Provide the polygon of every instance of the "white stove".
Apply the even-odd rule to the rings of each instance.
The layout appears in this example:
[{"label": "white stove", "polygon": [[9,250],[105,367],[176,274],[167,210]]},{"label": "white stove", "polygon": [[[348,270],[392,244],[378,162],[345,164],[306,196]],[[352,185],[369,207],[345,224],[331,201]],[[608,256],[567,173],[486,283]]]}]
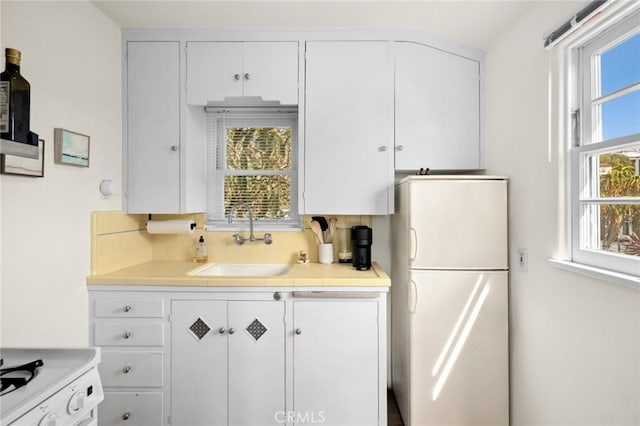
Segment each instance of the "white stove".
[{"label": "white stove", "polygon": [[[97,426],[97,406],[104,398],[103,391],[97,368],[100,358],[100,348],[64,349],[34,349],[0,348],[0,357],[3,361],[0,367],[0,378],[2,382],[0,394],[0,426],[62,426]],[[27,368],[15,371],[14,367],[26,365]]]}]

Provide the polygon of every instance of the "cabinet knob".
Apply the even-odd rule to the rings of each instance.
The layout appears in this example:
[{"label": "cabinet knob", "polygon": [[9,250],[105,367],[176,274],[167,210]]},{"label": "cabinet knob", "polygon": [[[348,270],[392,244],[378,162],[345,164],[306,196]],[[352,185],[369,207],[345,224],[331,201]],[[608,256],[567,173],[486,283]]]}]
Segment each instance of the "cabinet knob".
[{"label": "cabinet knob", "polygon": [[379,152],[383,152],[387,151],[387,146],[380,146],[379,148],[378,146],[378,150]]},{"label": "cabinet knob", "polygon": [[234,76],[234,80],[239,81],[241,77],[241,75],[239,74],[235,74]]},{"label": "cabinet knob", "polygon": [[218,330],[219,334],[224,334],[226,330],[224,327],[220,327]]},{"label": "cabinet knob", "polygon": [[244,75],[244,79],[247,80],[251,79],[250,78],[250,74],[249,73],[245,73]]},{"label": "cabinet knob", "polygon": [[132,307],[128,305],[126,306],[124,306],[123,309],[124,312],[130,312],[132,309]]},{"label": "cabinet knob", "polygon": [[127,420],[131,417],[131,413],[130,412],[126,412],[122,415],[122,419],[126,421]]},{"label": "cabinet knob", "polygon": [[128,374],[131,370],[131,367],[129,366],[127,366],[123,368],[122,371],[124,374]]},{"label": "cabinet knob", "polygon": [[123,333],[122,337],[125,339],[129,339],[131,336],[131,332],[127,331]]},{"label": "cabinet knob", "polygon": [[404,149],[403,145],[399,145],[395,147],[395,151],[402,151]]},{"label": "cabinet knob", "polygon": [[274,300],[278,301],[282,299],[282,296],[280,292],[275,292],[273,295]]},{"label": "cabinet knob", "polygon": [[170,149],[172,149],[170,150],[174,152],[178,151],[178,146],[176,145],[172,145]]},{"label": "cabinet knob", "polygon": [[228,333],[230,334],[234,334],[235,332],[234,328],[229,328]]},{"label": "cabinet knob", "polygon": [[298,327],[295,331],[296,336],[297,335],[301,335],[302,334],[302,330],[299,328]]}]

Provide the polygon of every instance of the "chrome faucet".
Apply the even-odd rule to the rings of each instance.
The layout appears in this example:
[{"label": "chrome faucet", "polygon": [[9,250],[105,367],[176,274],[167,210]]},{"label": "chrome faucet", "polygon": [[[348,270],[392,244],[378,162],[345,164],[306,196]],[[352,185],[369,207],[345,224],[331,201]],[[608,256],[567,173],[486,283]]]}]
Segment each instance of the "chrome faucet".
[{"label": "chrome faucet", "polygon": [[241,245],[248,241],[250,242],[257,241],[264,241],[268,245],[272,244],[273,240],[271,233],[265,233],[263,238],[256,238],[254,234],[253,219],[253,215],[251,207],[245,201],[241,201],[233,204],[230,210],[228,219],[228,223],[231,224],[234,213],[236,212],[239,205],[244,206],[248,213],[249,219],[250,234],[249,238],[242,237],[240,234],[234,234],[233,237],[235,241],[238,245]]}]

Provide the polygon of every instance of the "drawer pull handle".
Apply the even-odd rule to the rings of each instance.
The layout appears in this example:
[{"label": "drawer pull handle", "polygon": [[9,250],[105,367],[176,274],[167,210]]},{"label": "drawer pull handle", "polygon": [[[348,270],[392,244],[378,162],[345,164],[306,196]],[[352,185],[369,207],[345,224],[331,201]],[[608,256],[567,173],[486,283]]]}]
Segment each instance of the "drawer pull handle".
[{"label": "drawer pull handle", "polygon": [[123,307],[123,311],[126,312],[130,312],[132,309],[132,307],[128,305],[127,305]]},{"label": "drawer pull handle", "polygon": [[127,366],[123,368],[122,371],[124,374],[128,374],[131,370],[131,367],[129,366]]},{"label": "drawer pull handle", "polygon": [[126,412],[122,415],[122,419],[126,421],[127,420],[131,417],[131,413],[130,412]]},{"label": "drawer pull handle", "polygon": [[297,335],[301,335],[302,334],[302,330],[299,328],[298,327],[295,331],[296,336]]},{"label": "drawer pull handle", "polygon": [[233,334],[235,333],[235,329],[233,328],[229,328],[228,332],[229,334]]},{"label": "drawer pull handle", "polygon": [[129,339],[131,336],[131,332],[127,331],[123,333],[122,337],[125,339]]},{"label": "drawer pull handle", "polygon": [[224,334],[226,330],[224,327],[220,327],[218,331],[219,333],[220,334]]}]

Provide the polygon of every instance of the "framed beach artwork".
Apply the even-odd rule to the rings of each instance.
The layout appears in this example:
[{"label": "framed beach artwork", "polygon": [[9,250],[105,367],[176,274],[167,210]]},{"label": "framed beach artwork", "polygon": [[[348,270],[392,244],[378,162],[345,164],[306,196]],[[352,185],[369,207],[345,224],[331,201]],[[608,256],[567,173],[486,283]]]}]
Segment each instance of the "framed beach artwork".
[{"label": "framed beach artwork", "polygon": [[0,173],[4,174],[25,176],[34,177],[44,177],[44,140],[40,139],[39,138],[38,147],[39,154],[37,159],[34,159],[11,155],[0,155]]},{"label": "framed beach artwork", "polygon": [[60,128],[54,128],[54,163],[83,167],[89,167],[89,147],[90,137],[85,135]]}]

